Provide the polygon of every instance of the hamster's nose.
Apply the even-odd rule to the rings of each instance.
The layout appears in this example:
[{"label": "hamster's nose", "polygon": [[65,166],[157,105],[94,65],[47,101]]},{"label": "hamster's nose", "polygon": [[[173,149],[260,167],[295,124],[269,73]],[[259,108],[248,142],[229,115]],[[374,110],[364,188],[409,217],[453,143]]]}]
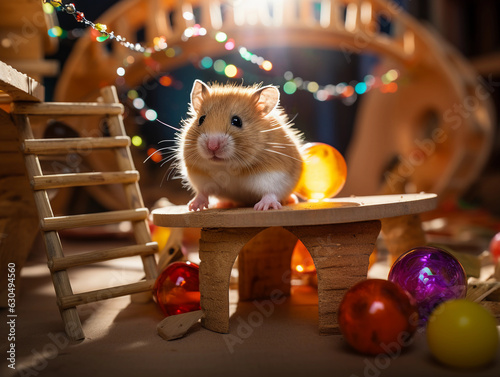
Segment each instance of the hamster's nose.
[{"label": "hamster's nose", "polygon": [[207,143],[207,147],[210,151],[215,152],[220,149],[220,144],[219,140],[217,140],[209,139]]}]

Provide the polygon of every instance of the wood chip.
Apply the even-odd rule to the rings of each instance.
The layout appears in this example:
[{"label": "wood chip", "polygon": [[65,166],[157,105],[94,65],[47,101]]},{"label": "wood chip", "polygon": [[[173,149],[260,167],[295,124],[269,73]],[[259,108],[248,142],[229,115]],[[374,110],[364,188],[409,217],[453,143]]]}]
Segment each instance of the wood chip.
[{"label": "wood chip", "polygon": [[190,328],[200,320],[203,316],[203,310],[198,310],[196,311],[190,312],[171,316],[167,317],[158,324],[157,327],[158,334],[165,340],[172,340],[180,338],[184,336]]},{"label": "wood chip", "polygon": [[467,291],[467,295],[466,298],[471,301],[476,302],[480,302],[489,295],[498,289],[500,289],[500,282],[493,280],[486,281],[478,281],[469,283]]}]

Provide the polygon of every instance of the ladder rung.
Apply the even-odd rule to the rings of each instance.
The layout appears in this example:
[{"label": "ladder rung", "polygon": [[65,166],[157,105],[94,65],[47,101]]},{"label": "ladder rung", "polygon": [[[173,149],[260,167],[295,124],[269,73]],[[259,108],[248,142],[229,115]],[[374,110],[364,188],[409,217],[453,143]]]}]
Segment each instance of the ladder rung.
[{"label": "ladder rung", "polygon": [[25,154],[66,154],[69,152],[76,152],[80,151],[85,152],[94,149],[117,148],[130,146],[130,138],[127,136],[118,136],[114,137],[106,137],[96,138],[92,137],[80,138],[66,138],[44,139],[33,139],[25,140],[22,147]]},{"label": "ladder rung", "polygon": [[123,113],[124,109],[123,105],[119,103],[101,103],[85,102],[81,103],[61,102],[33,103],[29,102],[14,102],[11,107],[12,112],[13,114],[34,115],[67,115],[71,116],[84,115],[118,115]]},{"label": "ladder rung", "polygon": [[85,253],[63,257],[55,258],[48,262],[49,268],[53,272],[63,270],[74,267],[120,258],[142,255],[147,255],[152,254],[158,251],[158,244],[155,242],[150,242],[143,245],[134,245],[104,250]]},{"label": "ladder rung", "polygon": [[77,228],[81,227],[103,225],[117,223],[123,221],[136,221],[145,220],[147,217],[149,212],[147,208],[137,208],[139,209],[123,210],[87,214],[52,217],[48,217],[41,220],[41,229],[44,231],[57,231],[65,229]]},{"label": "ladder rung", "polygon": [[155,278],[126,285],[96,290],[68,296],[60,297],[58,300],[58,304],[61,309],[66,309],[89,303],[111,298],[123,296],[138,293],[152,290],[155,283]]},{"label": "ladder rung", "polygon": [[126,171],[124,172],[100,172],[78,173],[59,174],[39,176],[33,177],[32,184],[34,190],[50,189],[57,188],[81,186],[127,183],[137,182],[140,174],[136,171]]}]

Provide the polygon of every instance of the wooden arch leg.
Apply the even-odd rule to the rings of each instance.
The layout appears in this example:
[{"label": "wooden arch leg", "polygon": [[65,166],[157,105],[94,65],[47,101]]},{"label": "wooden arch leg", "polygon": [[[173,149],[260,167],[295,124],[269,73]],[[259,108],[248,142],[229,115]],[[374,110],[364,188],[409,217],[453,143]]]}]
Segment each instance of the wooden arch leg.
[{"label": "wooden arch leg", "polygon": [[204,318],[202,318],[202,326],[210,330],[226,334],[229,330],[229,286],[231,270],[238,254],[245,244],[261,231],[264,228],[203,228],[201,232],[200,245],[200,280],[201,308],[204,314]]},{"label": "wooden arch leg", "polygon": [[318,295],[319,329],[320,334],[339,334],[337,314],[339,305],[346,291],[357,282],[366,278],[369,264],[369,257],[375,247],[375,243],[381,227],[379,220],[373,221],[330,225],[285,227],[301,240],[312,256],[317,270],[318,284]]}]

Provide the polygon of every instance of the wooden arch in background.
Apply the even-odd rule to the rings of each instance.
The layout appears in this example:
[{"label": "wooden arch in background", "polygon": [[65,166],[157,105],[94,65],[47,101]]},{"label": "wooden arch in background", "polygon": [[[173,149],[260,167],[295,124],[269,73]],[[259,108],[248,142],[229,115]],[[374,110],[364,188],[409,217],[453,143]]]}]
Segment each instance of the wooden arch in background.
[{"label": "wooden arch in background", "polygon": [[[448,45],[393,3],[382,0],[263,0],[259,1],[173,0],[122,0],[103,14],[99,21],[131,42],[137,42],[138,31],[142,30],[148,43],[158,36],[164,36],[169,46],[181,45],[183,53],[173,58],[168,58],[163,51],[155,52],[149,60],[139,53],[133,53],[135,60],[127,69],[124,77],[127,87],[139,86],[156,73],[169,71],[205,56],[223,55],[227,51],[210,36],[193,38],[183,42],[181,38],[185,29],[197,23],[207,29],[209,35],[220,29],[249,49],[276,46],[307,47],[339,50],[357,53],[368,51],[378,54],[386,67],[397,67],[410,82],[391,94],[368,93],[360,108],[353,139],[347,155],[349,174],[343,193],[361,195],[409,190],[435,192],[443,198],[455,198],[466,190],[479,173],[491,149],[494,115],[489,95],[465,59]],[[95,99],[101,86],[115,83],[116,71],[131,52],[115,42],[110,50],[105,43],[93,42],[88,36],[79,40],[66,63],[56,89],[56,101],[78,101]],[[382,33],[379,28],[380,16],[391,22],[392,34]],[[195,13],[195,20],[185,20],[184,12]],[[90,164],[103,164],[94,159]]]}]

